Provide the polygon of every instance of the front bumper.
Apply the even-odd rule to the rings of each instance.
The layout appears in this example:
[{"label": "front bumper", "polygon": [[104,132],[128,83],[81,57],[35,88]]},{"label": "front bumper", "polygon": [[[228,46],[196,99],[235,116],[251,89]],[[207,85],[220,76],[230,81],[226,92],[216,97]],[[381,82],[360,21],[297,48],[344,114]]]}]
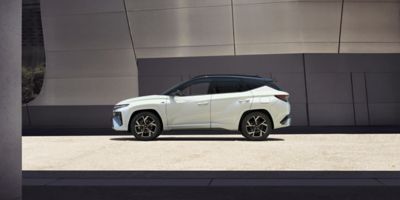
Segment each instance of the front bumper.
[{"label": "front bumper", "polygon": [[123,131],[127,128],[124,126],[122,114],[121,112],[113,112],[112,123],[113,124],[112,128],[117,131]]}]

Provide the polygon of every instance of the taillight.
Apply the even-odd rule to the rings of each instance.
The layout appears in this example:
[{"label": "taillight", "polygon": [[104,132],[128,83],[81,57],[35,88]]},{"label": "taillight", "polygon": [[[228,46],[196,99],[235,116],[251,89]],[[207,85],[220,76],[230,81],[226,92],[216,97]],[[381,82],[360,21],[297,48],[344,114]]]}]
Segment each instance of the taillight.
[{"label": "taillight", "polygon": [[275,95],[275,97],[283,101],[288,102],[289,98],[289,95]]}]

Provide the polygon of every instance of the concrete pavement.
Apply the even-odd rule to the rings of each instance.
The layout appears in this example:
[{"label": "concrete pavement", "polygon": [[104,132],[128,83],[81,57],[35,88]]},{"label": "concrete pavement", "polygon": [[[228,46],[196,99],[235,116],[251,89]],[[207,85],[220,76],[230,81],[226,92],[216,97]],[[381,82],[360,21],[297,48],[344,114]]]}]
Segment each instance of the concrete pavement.
[{"label": "concrete pavement", "polygon": [[231,170],[248,171],[259,170],[263,171],[280,170],[329,170],[333,171],[350,170],[364,171],[369,170],[383,170],[398,171],[400,167],[400,135],[395,134],[273,134],[268,141],[256,142],[247,141],[240,135],[162,135],[158,140],[149,142],[136,141],[133,137],[128,135],[124,136],[43,136],[23,137],[23,170]]}]

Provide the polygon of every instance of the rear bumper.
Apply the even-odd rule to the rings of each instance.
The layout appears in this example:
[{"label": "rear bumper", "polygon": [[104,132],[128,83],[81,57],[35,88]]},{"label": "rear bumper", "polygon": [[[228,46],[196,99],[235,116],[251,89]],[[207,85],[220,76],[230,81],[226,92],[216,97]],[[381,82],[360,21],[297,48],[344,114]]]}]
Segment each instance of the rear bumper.
[{"label": "rear bumper", "polygon": [[274,128],[275,129],[287,127],[291,125],[291,119],[290,112],[291,110],[290,103],[279,100],[272,106],[271,112],[274,112],[270,114],[273,116]]},{"label": "rear bumper", "polygon": [[290,115],[286,115],[280,122],[280,126],[282,127],[286,127],[290,126],[291,122],[291,118]]}]

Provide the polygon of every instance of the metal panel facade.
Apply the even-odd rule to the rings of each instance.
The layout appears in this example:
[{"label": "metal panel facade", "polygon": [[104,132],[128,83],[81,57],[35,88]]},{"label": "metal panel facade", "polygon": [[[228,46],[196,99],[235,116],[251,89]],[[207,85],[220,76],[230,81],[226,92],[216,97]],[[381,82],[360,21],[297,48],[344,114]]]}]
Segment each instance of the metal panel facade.
[{"label": "metal panel facade", "polygon": [[87,0],[81,1],[59,0],[52,1],[41,0],[44,41],[46,54],[46,74],[43,88],[39,96],[28,105],[34,106],[65,105],[111,105],[122,99],[138,95],[138,88],[136,60],[132,44],[131,37],[123,1],[107,1]]}]

